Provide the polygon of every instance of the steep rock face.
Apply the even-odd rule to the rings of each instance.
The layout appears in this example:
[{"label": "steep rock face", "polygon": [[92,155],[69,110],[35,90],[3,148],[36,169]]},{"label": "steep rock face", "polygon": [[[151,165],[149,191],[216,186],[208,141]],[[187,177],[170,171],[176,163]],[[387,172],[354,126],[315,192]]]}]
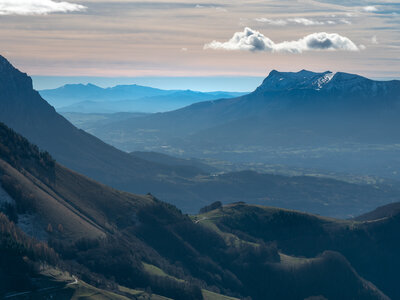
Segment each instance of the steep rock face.
[{"label": "steep rock face", "polygon": [[0,56],[0,79],[1,77],[0,85],[0,89],[1,93],[5,96],[11,97],[15,97],[25,95],[27,91],[32,91],[32,81],[30,77],[25,73],[20,72],[11,65],[5,58]]},{"label": "steep rock face", "polygon": [[[39,93],[33,90],[32,81],[30,77],[25,73],[21,72],[12,66],[5,58],[0,56],[0,120],[21,133],[31,138],[41,146],[47,146],[46,140],[46,136],[49,132],[53,132],[65,126],[72,130],[73,126],[60,116],[56,114],[55,110],[40,97]],[[54,128],[46,127],[44,123],[54,121]],[[39,143],[39,139],[43,139],[43,143]]]}]

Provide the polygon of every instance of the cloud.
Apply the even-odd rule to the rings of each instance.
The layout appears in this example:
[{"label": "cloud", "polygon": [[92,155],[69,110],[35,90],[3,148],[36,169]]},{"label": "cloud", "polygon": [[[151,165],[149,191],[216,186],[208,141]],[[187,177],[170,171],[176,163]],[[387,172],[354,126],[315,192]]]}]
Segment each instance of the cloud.
[{"label": "cloud", "polygon": [[217,11],[228,12],[228,10],[222,7],[215,7],[215,8]]},{"label": "cloud", "polygon": [[305,18],[299,18],[276,19],[262,18],[256,18],[255,20],[259,22],[268,24],[269,25],[279,26],[283,26],[291,24],[308,26],[325,25],[346,24],[351,24],[351,22],[345,19],[335,20],[330,20],[324,21]]},{"label": "cloud", "polygon": [[0,15],[45,15],[51,13],[62,12],[62,13],[78,11],[82,11],[86,9],[86,7],[82,5],[65,2],[56,2],[52,0],[0,0]]},{"label": "cloud", "polygon": [[256,18],[255,20],[262,23],[266,23],[270,25],[281,26],[287,25],[288,23],[288,21],[283,19],[276,19],[260,18]]},{"label": "cloud", "polygon": [[325,24],[324,22],[313,20],[305,18],[294,18],[292,19],[288,19],[289,21],[297,24],[301,24],[306,26],[321,25]]},{"label": "cloud", "polygon": [[226,42],[221,42],[215,41],[204,45],[204,49],[223,50],[239,50],[255,52],[257,51],[268,52],[278,52],[301,53],[305,51],[320,50],[335,50],[356,51],[360,50],[351,40],[336,33],[330,33],[322,32],[310,34],[296,41],[285,41],[280,43],[276,43],[261,33],[248,27],[246,27],[243,32],[236,32],[230,40]]},{"label": "cloud", "polygon": [[350,25],[352,24],[352,22],[346,19],[343,18],[339,20],[340,23]]},{"label": "cloud", "polygon": [[378,11],[377,7],[373,6],[366,6],[362,8],[363,11],[368,12],[374,12]]},{"label": "cloud", "polygon": [[227,12],[229,11],[225,8],[221,6],[207,5],[202,5],[198,4],[194,7],[198,9],[207,8],[211,8],[221,12]]},{"label": "cloud", "polygon": [[374,35],[371,39],[371,43],[374,44],[378,44],[378,40],[376,35]]}]

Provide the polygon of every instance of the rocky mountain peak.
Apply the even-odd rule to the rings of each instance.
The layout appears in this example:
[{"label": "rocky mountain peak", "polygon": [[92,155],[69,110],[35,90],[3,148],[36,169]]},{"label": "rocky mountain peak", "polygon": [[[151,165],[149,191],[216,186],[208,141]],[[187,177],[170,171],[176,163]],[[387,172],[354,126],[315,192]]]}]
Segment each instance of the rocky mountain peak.
[{"label": "rocky mountain peak", "polygon": [[262,84],[258,89],[258,91],[266,92],[267,91],[278,91],[296,89],[312,88],[316,85],[318,88],[318,79],[323,78],[326,74],[333,74],[328,71],[322,73],[318,73],[302,69],[302,70],[298,72],[281,72],[274,70],[269,73],[268,77],[264,80]]},{"label": "rocky mountain peak", "polygon": [[21,72],[13,66],[11,64],[7,59],[0,55],[0,91],[3,96],[20,95],[28,91],[32,91],[33,87],[31,78],[25,73]]},{"label": "rocky mountain peak", "polygon": [[304,69],[298,72],[280,72],[276,70],[272,70],[264,80],[262,84],[257,88],[256,92],[283,92],[295,90],[303,90],[326,91],[335,90],[343,92],[352,92],[361,91],[366,94],[376,94],[379,89],[384,89],[380,92],[384,92],[388,84],[399,87],[399,81],[392,81],[391,83],[383,81],[375,81],[359,75],[340,72],[332,73],[334,72],[326,71],[321,73],[309,71]]}]

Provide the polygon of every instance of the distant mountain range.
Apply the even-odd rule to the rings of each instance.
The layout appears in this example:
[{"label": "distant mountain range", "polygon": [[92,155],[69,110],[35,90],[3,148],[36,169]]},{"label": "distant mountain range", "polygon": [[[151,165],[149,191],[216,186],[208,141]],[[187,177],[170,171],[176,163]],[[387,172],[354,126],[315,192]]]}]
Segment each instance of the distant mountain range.
[{"label": "distant mountain range", "polygon": [[238,203],[223,205],[216,203],[204,209],[202,214],[191,216],[183,214],[176,208],[150,195],[142,196],[119,191],[98,183],[60,165],[46,152],[41,151],[20,135],[0,123],[0,297],[6,299],[103,299],[204,300],[273,299],[292,300],[315,299],[348,299],[381,300],[398,299],[400,295],[397,273],[400,265],[398,232],[400,228],[400,217],[398,211],[387,208],[379,214],[379,220],[371,216],[366,221],[340,220],[284,209]]},{"label": "distant mountain range", "polygon": [[127,119],[92,128],[90,132],[105,141],[125,151],[139,150],[162,151],[190,156],[222,159],[241,162],[246,161],[281,164],[298,167],[308,167],[339,172],[353,172],[359,174],[367,174],[400,179],[398,155],[400,150],[400,117],[400,81],[375,81],[354,74],[325,72],[319,73],[303,70],[296,73],[272,71],[259,87],[252,93],[236,98],[197,103],[175,111],[150,115],[143,118]]},{"label": "distant mountain range", "polygon": [[59,88],[39,91],[42,97],[45,99],[60,112],[99,113],[134,112],[142,112],[146,113],[163,112],[177,109],[198,102],[217,99],[237,97],[246,93],[232,92],[199,92],[188,90],[164,90],[137,85],[119,85],[109,88],[102,88],[92,84],[68,84]]}]

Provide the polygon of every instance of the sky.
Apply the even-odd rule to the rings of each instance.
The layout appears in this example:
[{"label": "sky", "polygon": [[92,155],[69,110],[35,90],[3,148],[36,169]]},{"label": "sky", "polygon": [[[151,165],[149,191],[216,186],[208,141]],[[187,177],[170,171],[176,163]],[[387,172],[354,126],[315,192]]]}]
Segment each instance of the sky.
[{"label": "sky", "polygon": [[215,90],[211,85],[220,82],[224,90],[249,90],[272,70],[295,71],[306,69],[317,71],[341,71],[355,73],[373,78],[400,78],[400,0],[371,1],[367,0],[253,0],[249,1],[201,0],[150,1],[124,0],[67,0],[63,2],[51,0],[0,0],[0,54],[8,58],[15,66],[33,76],[37,86],[41,88],[84,77],[111,83],[118,83],[117,77],[125,82],[139,80],[160,85],[171,85],[196,89],[196,81],[200,90]]}]

